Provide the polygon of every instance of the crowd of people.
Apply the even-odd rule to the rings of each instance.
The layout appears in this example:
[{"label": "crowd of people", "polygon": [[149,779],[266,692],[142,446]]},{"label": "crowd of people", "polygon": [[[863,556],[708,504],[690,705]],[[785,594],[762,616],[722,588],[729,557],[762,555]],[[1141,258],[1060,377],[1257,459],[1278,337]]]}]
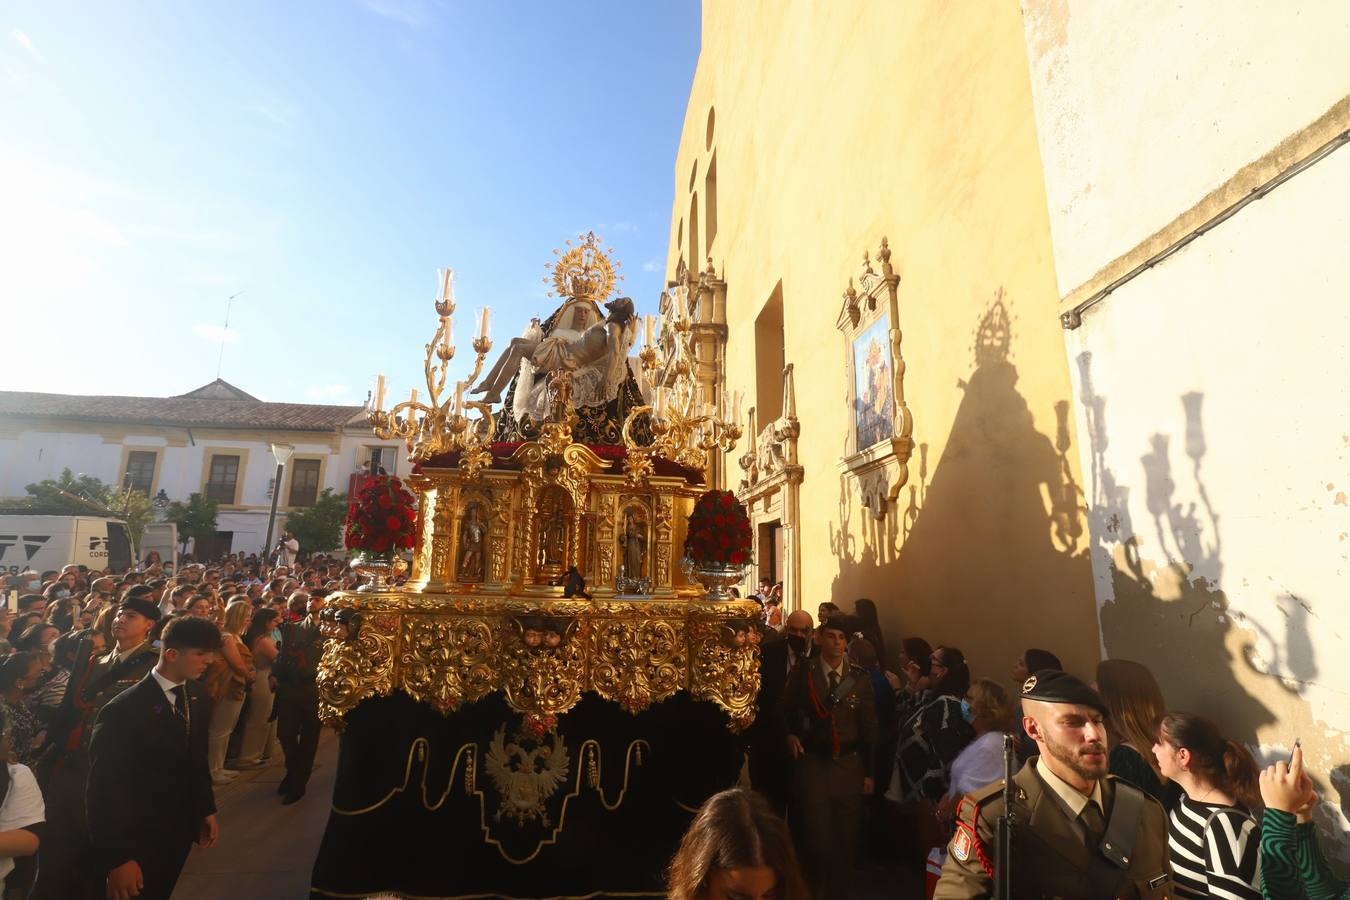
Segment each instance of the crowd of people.
[{"label": "crowd of people", "polygon": [[1117,897],[1350,898],[1350,884],[1339,882],[1327,864],[1309,817],[1318,800],[1297,745],[1289,759],[1261,769],[1250,752],[1205,716],[1170,709],[1151,670],[1136,661],[1104,659],[1087,682],[1069,674],[1053,651],[1026,648],[1005,675],[977,678],[961,649],[909,637],[889,655],[873,601],[859,599],[850,615],[831,602],[818,605],[815,622],[805,609],[780,617],[782,588],[765,581],[756,595],[765,612],[756,637],[762,649],[758,716],[749,734],[748,788],[739,788],[711,798],[697,817],[668,872],[672,898],[846,898],[856,896],[855,876],[864,864],[881,864],[892,879],[915,873],[914,890],[901,896],[994,897],[997,817],[1004,812],[1004,772],[1013,769],[1013,896]]},{"label": "crowd of people", "polygon": [[[753,633],[762,650],[758,716],[747,736],[749,786],[710,798],[694,821],[669,870],[669,895],[678,898],[850,898],[860,864],[880,863],[899,876],[927,871],[927,895],[941,897],[992,897],[1006,745],[1012,747],[1017,827],[1039,838],[1014,840],[1013,877],[1067,896],[1350,898],[1325,861],[1310,816],[1317,799],[1300,751],[1262,771],[1251,754],[1206,717],[1170,709],[1152,672],[1136,661],[1105,659],[1086,682],[1066,672],[1054,652],[1027,648],[1000,677],[976,677],[961,649],[910,637],[888,650],[874,602],[860,598],[848,614],[832,602],[782,615],[781,585],[764,582],[756,594],[765,616]],[[303,799],[320,734],[316,678],[323,642],[317,622],[327,594],[356,586],[344,561],[318,556],[297,567],[292,556],[270,560],[240,554],[203,565],[186,558],[176,572],[152,554],[133,571],[23,571],[3,577],[6,604],[0,611],[0,754],[0,873],[6,898],[169,898],[192,843],[209,848],[218,838],[213,789],[251,768],[282,762],[281,804]],[[1128,854],[1115,859],[1109,849],[1124,810],[1133,810]]]},{"label": "crowd of people", "polygon": [[355,587],[355,577],[343,561],[320,555],[297,567],[294,548],[284,537],[273,559],[237,554],[206,564],[185,557],[176,571],[153,552],[131,572],[94,571],[73,564],[58,571],[10,573],[0,583],[6,601],[0,612],[0,726],[8,767],[0,769],[0,868],[5,899],[71,900],[169,897],[192,844],[209,848],[218,836],[213,790],[252,768],[284,763],[279,803],[290,805],[303,799],[319,741],[317,671],[323,643],[318,620],[328,593]]}]

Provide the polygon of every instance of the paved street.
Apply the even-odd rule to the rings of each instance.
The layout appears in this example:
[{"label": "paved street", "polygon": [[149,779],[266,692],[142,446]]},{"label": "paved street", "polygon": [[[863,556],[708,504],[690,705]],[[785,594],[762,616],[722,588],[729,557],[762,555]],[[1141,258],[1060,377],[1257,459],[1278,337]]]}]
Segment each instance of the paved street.
[{"label": "paved street", "polygon": [[329,811],[336,767],[337,736],[325,729],[319,746],[316,769],[308,785],[306,796],[299,803],[282,807],[276,790],[285,770],[279,765],[242,773],[232,784],[215,788],[222,836],[218,845],[209,851],[193,850],[173,896],[177,900],[292,900],[308,897],[311,871]]}]

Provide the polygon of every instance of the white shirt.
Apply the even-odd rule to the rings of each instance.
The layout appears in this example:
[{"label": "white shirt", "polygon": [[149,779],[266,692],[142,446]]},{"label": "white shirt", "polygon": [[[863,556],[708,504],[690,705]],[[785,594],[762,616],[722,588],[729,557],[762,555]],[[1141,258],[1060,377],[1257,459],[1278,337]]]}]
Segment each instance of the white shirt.
[{"label": "white shirt", "polygon": [[961,797],[1001,780],[1004,775],[1003,732],[991,731],[980,736],[960,752],[952,763],[949,796]]},{"label": "white shirt", "polygon": [[[12,831],[45,821],[45,805],[41,792],[29,767],[19,764],[8,764],[10,786],[0,809],[0,832]],[[14,867],[13,857],[0,857],[0,879],[4,878]]]},{"label": "white shirt", "polygon": [[178,696],[174,693],[174,689],[183,686],[185,682],[174,682],[162,675],[157,665],[151,673],[163,692],[170,705],[176,706]]},{"label": "white shirt", "polygon": [[293,565],[300,546],[297,539],[292,538],[283,542],[284,551],[283,558],[283,564],[287,566]]}]

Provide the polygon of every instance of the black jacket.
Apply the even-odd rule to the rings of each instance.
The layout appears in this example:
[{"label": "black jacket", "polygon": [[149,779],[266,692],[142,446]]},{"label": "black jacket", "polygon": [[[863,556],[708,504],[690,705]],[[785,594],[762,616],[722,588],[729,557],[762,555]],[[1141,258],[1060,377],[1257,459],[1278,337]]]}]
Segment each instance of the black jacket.
[{"label": "black jacket", "polygon": [[88,823],[98,865],[105,873],[131,859],[143,863],[177,847],[184,850],[199,837],[202,819],[216,811],[207,757],[211,702],[204,686],[192,681],[186,682],[190,728],[185,726],[152,674],[105,704],[94,726],[90,750],[91,765],[86,792]]}]

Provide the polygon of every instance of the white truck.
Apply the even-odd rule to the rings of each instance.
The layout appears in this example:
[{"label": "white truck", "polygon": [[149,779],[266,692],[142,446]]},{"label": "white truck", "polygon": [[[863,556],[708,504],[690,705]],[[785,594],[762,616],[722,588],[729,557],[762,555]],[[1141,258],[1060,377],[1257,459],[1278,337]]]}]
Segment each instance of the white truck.
[{"label": "white truck", "polygon": [[[136,565],[125,522],[117,519],[96,516],[0,514],[0,571],[14,573],[29,569],[39,572],[60,569],[69,564],[83,565],[93,570],[110,569],[117,572]],[[141,541],[141,558],[152,549],[159,551],[164,563],[177,563],[176,525],[172,523],[152,523],[147,526]]]}]

